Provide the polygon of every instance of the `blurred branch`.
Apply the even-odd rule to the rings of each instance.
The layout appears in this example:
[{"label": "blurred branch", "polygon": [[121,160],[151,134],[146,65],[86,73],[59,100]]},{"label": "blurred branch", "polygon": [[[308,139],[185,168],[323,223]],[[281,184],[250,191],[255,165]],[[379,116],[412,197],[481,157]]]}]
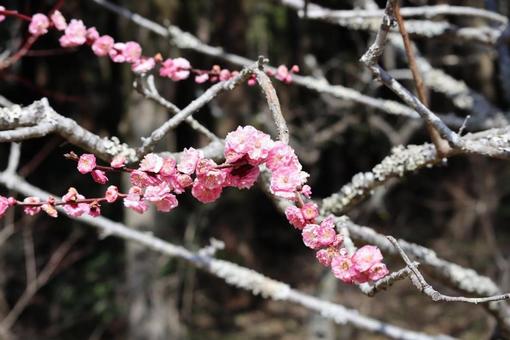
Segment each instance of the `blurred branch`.
[{"label": "blurred branch", "polygon": [[[411,331],[362,315],[358,311],[347,308],[341,305],[322,300],[291,288],[285,283],[274,280],[252,270],[227,261],[205,256],[192,252],[187,249],[162,240],[153,236],[149,233],[144,233],[127,227],[120,223],[101,217],[82,216],[76,219],[86,224],[98,228],[102,235],[107,236],[111,235],[146,246],[148,248],[166,255],[180,258],[195,266],[204,270],[224,280],[231,285],[249,291],[254,294],[275,300],[292,302],[313,311],[320,313],[323,317],[331,319],[338,324],[349,324],[355,327],[397,339],[421,340],[436,339],[453,339],[447,336],[431,336],[421,333]],[[50,194],[31,185],[23,179],[13,174],[4,173],[0,173],[0,183],[8,188],[28,196],[46,197]]]}]

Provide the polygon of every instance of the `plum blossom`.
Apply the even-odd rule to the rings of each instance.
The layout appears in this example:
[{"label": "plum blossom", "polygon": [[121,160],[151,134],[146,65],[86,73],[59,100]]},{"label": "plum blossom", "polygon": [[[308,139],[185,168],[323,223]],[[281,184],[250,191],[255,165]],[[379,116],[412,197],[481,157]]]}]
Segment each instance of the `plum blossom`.
[{"label": "plum blossom", "polygon": [[126,62],[130,63],[134,63],[138,61],[141,57],[142,49],[141,47],[137,42],[131,41],[125,43],[122,53],[124,57]]},{"label": "plum blossom", "polygon": [[258,166],[253,166],[249,164],[245,164],[227,171],[227,176],[225,181],[225,185],[235,187],[239,189],[248,189],[252,187],[257,180],[260,173],[260,170]]},{"label": "plum blossom", "polygon": [[153,153],[150,153],[146,155],[140,163],[140,165],[139,169],[142,171],[150,172],[155,173],[159,173],[163,165],[164,161],[161,157]]},{"label": "plum blossom", "polygon": [[203,74],[196,75],[194,80],[197,84],[201,84],[207,82],[209,80],[209,76],[208,73],[201,73]]},{"label": "plum blossom", "polygon": [[326,267],[330,267],[333,258],[338,254],[338,249],[335,247],[329,247],[327,248],[321,249],[316,252],[316,257],[319,263]]},{"label": "plum blossom", "polygon": [[241,159],[246,156],[246,160],[252,165],[259,165],[267,159],[270,151],[273,147],[274,142],[271,140],[270,136],[258,130],[251,126],[247,126],[243,127],[239,127],[234,131],[226,135],[225,142],[225,150],[224,152],[227,162],[233,163]]},{"label": "plum blossom", "polygon": [[107,202],[112,203],[116,201],[119,195],[119,192],[117,187],[113,185],[112,185],[108,187],[105,193],[105,198]]},{"label": "plum blossom", "polygon": [[292,81],[292,75],[293,73],[297,73],[299,72],[299,68],[297,65],[293,65],[290,70],[284,65],[280,65],[277,69],[275,73],[270,71],[270,75],[274,75],[276,79],[277,79],[289,85]]},{"label": "plum blossom", "polygon": [[126,163],[126,159],[124,155],[120,154],[117,154],[112,160],[110,164],[111,166],[112,167],[116,169],[122,168],[125,164]]},{"label": "plum blossom", "polygon": [[104,171],[95,169],[91,173],[93,179],[96,183],[101,184],[106,184],[108,181],[108,177],[107,177],[105,172]]},{"label": "plum blossom", "polygon": [[220,197],[222,191],[222,187],[218,187],[211,189],[205,187],[200,181],[196,180],[195,180],[193,184],[192,191],[192,195],[198,200],[203,203],[209,203],[214,201]]},{"label": "plum blossom", "polygon": [[112,61],[118,63],[122,63],[126,62],[126,58],[123,53],[123,51],[125,48],[125,43],[115,43],[109,51],[109,55]]},{"label": "plum blossom", "polygon": [[148,201],[153,202],[158,210],[164,212],[168,212],[178,206],[178,202],[176,196],[170,193],[170,188],[164,183],[157,186],[150,186],[145,189],[144,199]]},{"label": "plum blossom", "polygon": [[380,251],[376,246],[370,245],[365,245],[357,250],[352,257],[352,261],[356,269],[361,272],[364,272],[374,265],[382,261],[383,257]]},{"label": "plum blossom", "polygon": [[140,187],[134,186],[135,187],[131,187],[129,191],[127,196],[123,199],[124,206],[133,210],[138,213],[143,214],[148,208],[147,204],[141,199],[142,190]]},{"label": "plum blossom", "polygon": [[46,203],[42,205],[41,208],[45,213],[51,217],[55,218],[58,217],[58,213],[54,205],[52,204]]},{"label": "plum blossom", "polygon": [[326,223],[321,223],[320,225],[314,224],[310,224],[306,225],[302,231],[302,235],[304,244],[309,248],[316,249],[329,246],[335,242],[336,238],[336,233],[334,229]]},{"label": "plum blossom", "polygon": [[79,200],[83,200],[86,198],[82,195],[80,195],[74,187],[70,187],[67,193],[62,197],[62,201],[65,203],[63,208],[65,212],[69,215],[74,217],[78,217],[84,214],[88,214],[90,210],[89,204],[81,202],[76,202]]},{"label": "plum blossom", "polygon": [[[25,206],[24,209],[24,213],[31,216],[35,215],[41,211],[41,207],[39,206]],[[38,204],[40,203],[40,199],[36,197],[28,197],[23,200],[23,203],[34,204]]]},{"label": "plum blossom", "polygon": [[95,27],[91,27],[87,29],[86,34],[86,38],[89,43],[92,43],[100,37],[100,36],[96,28]]},{"label": "plum blossom", "polygon": [[[5,16],[4,15],[0,15],[0,22],[4,21],[5,20]],[[4,6],[0,6],[0,11],[5,11],[6,9]]]},{"label": "plum blossom", "polygon": [[305,219],[303,215],[302,210],[295,206],[291,205],[292,206],[287,207],[285,211],[285,215],[286,215],[288,221],[296,228],[301,230],[305,227],[306,223]]},{"label": "plum blossom", "polygon": [[163,159],[163,163],[161,168],[159,172],[161,176],[173,176],[176,172],[176,160],[172,157],[168,157]]},{"label": "plum blossom", "polygon": [[331,261],[331,268],[333,273],[335,277],[339,279],[345,283],[352,283],[354,277],[358,274],[354,267],[350,257],[345,254],[339,254],[334,257]]},{"label": "plum blossom", "polygon": [[10,206],[8,198],[1,196],[0,197],[0,216],[3,216],[9,207]]},{"label": "plum blossom", "polygon": [[142,57],[133,63],[131,68],[134,73],[139,74],[145,74],[152,70],[155,67],[156,63],[154,59],[155,58],[144,58]]},{"label": "plum blossom", "polygon": [[82,174],[85,174],[91,172],[95,169],[96,165],[96,159],[95,155],[91,154],[82,154],[79,159],[77,167],[79,172]]},{"label": "plum blossom", "polygon": [[93,201],[89,206],[89,212],[88,214],[93,217],[95,217],[100,216],[101,212],[100,207],[100,205],[98,201]]},{"label": "plum blossom", "polygon": [[66,21],[64,17],[60,11],[57,10],[53,12],[53,13],[50,17],[51,21],[57,30],[62,31],[66,29],[67,25]]},{"label": "plum blossom", "polygon": [[292,167],[284,167],[278,169],[272,173],[271,179],[270,188],[271,193],[278,197],[287,199],[291,200],[295,200],[296,198],[295,192],[305,183],[308,176],[307,173],[296,169]]},{"label": "plum blossom", "polygon": [[146,187],[150,185],[154,185],[158,183],[158,179],[150,176],[146,172],[138,170],[131,171],[130,180],[132,184],[132,185],[137,186],[142,188]]},{"label": "plum blossom", "polygon": [[186,79],[189,77],[191,68],[189,61],[183,58],[179,58],[171,59],[169,58],[164,61],[160,69],[160,76],[164,77],[168,77],[174,81],[178,81]]},{"label": "plum blossom", "polygon": [[46,34],[48,31],[48,29],[50,22],[47,16],[43,14],[39,13],[33,15],[29,26],[29,31],[32,35],[36,36],[40,36]]},{"label": "plum blossom", "polygon": [[202,151],[194,149],[193,147],[186,149],[182,152],[180,160],[177,166],[177,170],[185,174],[191,175],[195,171],[196,167],[199,160],[203,158],[203,154]]},{"label": "plum blossom", "polygon": [[270,150],[266,164],[267,168],[273,171],[277,170],[284,167],[293,167],[301,171],[301,166],[297,157],[293,149],[288,145],[280,141],[274,143],[272,150]]},{"label": "plum blossom", "polygon": [[223,169],[218,169],[217,164],[213,161],[209,159],[200,159],[197,164],[196,169],[197,180],[207,189],[211,189],[221,188],[225,181],[227,174]]},{"label": "plum blossom", "polygon": [[368,276],[370,280],[374,281],[382,279],[384,277],[389,274],[389,271],[384,263],[380,262],[375,264],[368,270]]},{"label": "plum blossom", "polygon": [[72,19],[68,25],[65,30],[65,34],[59,39],[59,41],[62,47],[71,47],[83,45],[86,41],[87,30],[82,20]]},{"label": "plum blossom", "polygon": [[303,217],[307,220],[312,220],[316,218],[319,214],[319,210],[317,204],[316,204],[312,202],[307,202],[309,203],[305,203],[301,208],[301,210]]},{"label": "plum blossom", "polygon": [[98,56],[104,56],[108,55],[111,49],[113,48],[114,44],[114,40],[111,36],[107,35],[104,35],[96,39],[92,45],[92,51]]}]

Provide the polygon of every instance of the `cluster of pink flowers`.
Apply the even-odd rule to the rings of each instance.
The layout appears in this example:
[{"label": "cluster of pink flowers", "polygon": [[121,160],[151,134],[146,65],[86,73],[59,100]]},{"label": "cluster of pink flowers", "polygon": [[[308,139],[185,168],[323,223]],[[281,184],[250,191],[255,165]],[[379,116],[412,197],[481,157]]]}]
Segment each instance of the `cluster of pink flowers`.
[{"label": "cluster of pink flowers", "polygon": [[[100,35],[95,27],[87,28],[82,20],[71,19],[69,24],[60,11],[56,10],[49,17],[41,13],[36,13],[30,18],[29,31],[32,36],[41,36],[47,33],[49,29],[53,28],[64,33],[59,40],[61,46],[65,48],[87,45],[91,46],[92,52],[99,57],[108,56],[113,62],[130,64],[133,72],[137,74],[146,74],[159,66],[159,76],[176,81],[187,79],[193,74],[196,83],[215,82],[228,80],[236,76],[240,72],[223,69],[216,64],[209,70],[202,70],[194,69],[188,60],[184,58],[165,59],[159,54],[153,57],[143,56],[141,45],[134,41],[124,42],[116,42],[110,35]],[[287,84],[292,83],[292,74],[299,72],[299,68],[296,64],[289,69],[285,65],[281,65],[274,71],[268,69],[267,74]],[[255,85],[257,80],[253,77],[248,80],[248,85]],[[5,19],[5,15],[0,15],[0,22]],[[4,7],[0,5],[0,11],[5,11]]]},{"label": "cluster of pink flowers", "polygon": [[311,189],[306,183],[308,174],[304,171],[293,149],[282,141],[273,141],[270,136],[250,126],[245,126],[227,134],[225,141],[225,163],[217,165],[212,159],[205,158],[202,152],[193,148],[184,149],[178,162],[172,157],[163,158],[156,154],[147,154],[139,164],[138,168],[128,168],[125,164],[125,157],[116,156],[108,166],[98,165],[94,154],[83,154],[79,157],[73,152],[65,156],[77,162],[77,169],[82,174],[90,174],[94,181],[103,185],[108,182],[107,172],[122,171],[129,173],[131,185],[127,193],[120,193],[116,186],[110,185],[102,198],[86,198],[73,187],[58,201],[52,197],[43,202],[38,197],[28,197],[23,202],[0,196],[0,216],[4,214],[9,207],[16,205],[23,206],[25,214],[34,215],[42,210],[53,217],[57,217],[56,206],[61,206],[68,215],[75,217],[83,215],[99,216],[102,202],[112,203],[122,198],[124,206],[139,213],[144,213],[152,203],[158,211],[168,212],[178,206],[177,196],[189,189],[194,197],[201,202],[206,203],[216,201],[227,186],[245,189],[252,187],[258,178],[261,168],[265,167],[271,173],[270,190],[275,196],[289,200],[293,203],[286,209],[285,214],[291,225],[301,231],[304,244],[315,251],[317,259],[322,265],[330,267],[334,275],[344,282],[357,284],[377,280],[388,274],[388,270],[382,261],[382,255],[377,247],[368,245],[361,248],[349,255],[347,250],[342,247],[343,237],[336,232],[334,219],[331,215],[318,223],[319,211],[318,206],[310,200]]}]

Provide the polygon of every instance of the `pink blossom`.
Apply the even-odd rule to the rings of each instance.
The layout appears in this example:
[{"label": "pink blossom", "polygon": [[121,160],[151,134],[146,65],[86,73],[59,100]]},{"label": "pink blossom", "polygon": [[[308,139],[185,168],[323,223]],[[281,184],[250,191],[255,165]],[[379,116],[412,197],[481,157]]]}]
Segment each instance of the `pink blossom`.
[{"label": "pink blossom", "polygon": [[308,174],[302,171],[296,169],[292,167],[284,167],[278,169],[272,173],[270,187],[271,193],[278,197],[287,199],[292,200],[296,200],[295,194],[298,189],[305,183]]},{"label": "pink blossom", "polygon": [[345,283],[353,283],[353,278],[359,274],[354,267],[350,257],[347,255],[335,255],[331,261],[331,265],[332,271],[335,277],[339,279]]},{"label": "pink blossom", "polygon": [[41,209],[49,215],[49,216],[54,218],[58,217],[58,213],[54,205],[46,203],[42,205]]},{"label": "pink blossom", "polygon": [[280,141],[276,141],[278,142],[274,142],[273,146],[269,153],[267,160],[266,165],[271,171],[275,171],[281,168],[286,167],[293,167],[301,171],[301,166],[297,157],[293,149],[288,145]]},{"label": "pink blossom", "polygon": [[164,212],[168,212],[178,206],[178,201],[175,195],[171,194],[167,194],[163,199],[155,202],[154,203],[158,211]]},{"label": "pink blossom", "polygon": [[100,37],[98,32],[96,28],[95,27],[91,27],[87,29],[86,34],[86,39],[89,43],[93,43],[94,42]]},{"label": "pink blossom", "polygon": [[225,171],[217,168],[217,164],[213,161],[209,159],[200,159],[197,164],[196,169],[197,180],[206,188],[212,190],[223,186],[227,175]]},{"label": "pink blossom", "polygon": [[335,230],[328,225],[321,223],[320,225],[314,224],[309,224],[305,226],[302,232],[303,241],[306,246],[313,249],[316,249],[329,246],[335,241],[336,235]]},{"label": "pink blossom", "polygon": [[[4,21],[5,20],[5,16],[4,15],[0,15],[0,22]],[[6,9],[4,6],[0,6],[0,11],[5,11]]]},{"label": "pink blossom", "polygon": [[232,75],[230,71],[226,69],[223,69],[220,71],[219,78],[221,81],[225,81],[231,79]]},{"label": "pink blossom", "polygon": [[163,176],[173,176],[176,172],[176,160],[172,157],[168,157],[163,160],[163,164],[160,171],[158,172]]},{"label": "pink blossom", "polygon": [[131,67],[133,72],[137,74],[145,74],[152,70],[155,67],[156,63],[154,59],[155,58],[144,58],[142,57],[134,62]]},{"label": "pink blossom", "polygon": [[323,265],[324,266],[329,267],[331,264],[333,258],[338,254],[338,250],[334,247],[329,247],[327,248],[321,249],[316,252],[316,257],[319,263]]},{"label": "pink blossom", "polygon": [[248,86],[255,86],[257,84],[257,80],[255,75],[252,75],[247,81]]},{"label": "pink blossom", "polygon": [[228,163],[233,163],[239,160],[245,156],[248,162],[253,165],[259,165],[267,159],[270,151],[273,147],[273,143],[270,136],[250,126],[238,127],[235,131],[228,133],[225,139],[225,156]]},{"label": "pink blossom", "polygon": [[133,185],[144,188],[150,185],[155,185],[159,182],[156,178],[149,176],[146,172],[138,170],[135,170],[131,172],[130,176],[130,180]]},{"label": "pink blossom", "polygon": [[318,205],[312,202],[307,202],[309,203],[305,203],[301,208],[301,209],[303,216],[306,220],[314,220],[319,214]]},{"label": "pink blossom", "polygon": [[177,173],[177,174],[168,177],[167,180],[170,186],[175,193],[180,194],[184,192],[186,188],[192,185],[193,183],[193,179],[189,176],[190,175]]},{"label": "pink blossom", "polygon": [[222,189],[223,188],[219,187],[213,189],[209,189],[204,186],[197,180],[195,180],[195,181],[192,188],[192,195],[198,200],[203,203],[209,203],[214,201],[219,198],[220,194],[221,196]]},{"label": "pink blossom", "polygon": [[64,205],[64,211],[69,215],[74,217],[78,217],[84,214],[88,214],[90,210],[89,204],[85,203],[78,203],[77,200],[83,200],[86,198],[82,195],[80,195],[74,187],[71,187],[66,194],[62,197],[62,201],[67,204]]},{"label": "pink blossom", "polygon": [[13,206],[17,204],[17,200],[13,197],[8,197],[7,199],[9,206]]},{"label": "pink blossom", "polygon": [[308,185],[303,185],[301,191],[301,195],[302,193],[305,197],[310,198],[312,194],[311,187]]},{"label": "pink blossom", "polygon": [[257,180],[260,173],[260,170],[258,166],[253,166],[249,164],[245,164],[225,172],[227,173],[227,176],[225,182],[226,185],[238,188],[239,189],[248,189],[252,187]]},{"label": "pink blossom", "polygon": [[118,63],[122,63],[126,62],[126,58],[124,54],[123,55],[123,51],[125,48],[125,43],[115,43],[109,51],[109,55],[112,61]]},{"label": "pink blossom", "polygon": [[150,153],[146,155],[140,163],[140,165],[139,169],[143,171],[155,173],[159,173],[162,167],[164,162],[162,158],[154,153]]},{"label": "pink blossom", "polygon": [[295,206],[291,205],[291,206],[287,207],[285,211],[285,216],[286,214],[287,220],[296,228],[302,230],[306,224],[305,218],[304,217],[302,213],[302,210]]},{"label": "pink blossom", "polygon": [[118,197],[119,193],[118,189],[116,186],[112,185],[108,187],[105,193],[105,198],[107,202],[112,203],[116,201]]},{"label": "pink blossom", "polygon": [[124,155],[120,154],[117,154],[110,163],[111,167],[116,168],[116,169],[121,168],[125,165],[126,161],[126,159]]},{"label": "pink blossom", "polygon": [[73,18],[65,30],[65,33],[59,40],[62,47],[71,47],[83,45],[86,41],[87,30],[85,26],[81,20],[74,19]]},{"label": "pink blossom", "polygon": [[29,26],[29,31],[32,35],[37,36],[43,35],[47,33],[50,22],[47,16],[43,14],[39,13],[33,15]]},{"label": "pink blossom", "polygon": [[108,177],[107,177],[105,172],[104,171],[95,169],[96,170],[93,170],[91,174],[94,181],[99,184],[106,184],[108,181]]},{"label": "pink blossom", "polygon": [[160,76],[169,78],[175,81],[183,80],[189,77],[191,68],[189,61],[183,58],[177,58],[173,59],[168,59],[164,61],[160,69]]},{"label": "pink blossom", "polygon": [[[39,206],[25,206],[24,209],[24,213],[31,216],[35,215],[41,211],[41,207]],[[40,199],[36,197],[28,197],[23,200],[24,203],[33,204],[38,204],[40,203]]]},{"label": "pink blossom", "polygon": [[374,281],[379,280],[386,276],[389,272],[385,264],[383,263],[377,263],[373,265],[373,266],[369,268],[368,272],[368,276],[370,280]]},{"label": "pink blossom", "polygon": [[128,195],[124,198],[123,202],[125,207],[129,208],[140,214],[144,213],[148,208],[147,204],[141,199],[142,188],[136,187],[136,186],[129,189]]},{"label": "pink blossom", "polygon": [[66,29],[67,25],[66,21],[64,17],[60,11],[56,10],[57,11],[54,11],[50,18],[51,18],[51,21],[57,30],[62,31]]},{"label": "pink blossom", "polygon": [[124,54],[125,60],[126,62],[130,63],[134,63],[139,60],[142,52],[142,48],[141,47],[138,43],[133,41],[130,41],[125,43],[124,49],[122,51],[123,56]]},{"label": "pink blossom", "polygon": [[144,198],[146,200],[153,202],[159,201],[163,199],[166,195],[170,194],[170,189],[166,183],[162,183],[156,186],[149,186],[145,189]]},{"label": "pink blossom", "polygon": [[292,81],[292,73],[296,73],[299,72],[299,67],[296,65],[292,66],[291,70],[289,71],[287,67],[284,65],[280,65],[277,69],[275,75],[276,78],[281,81],[289,85]]},{"label": "pink blossom", "polygon": [[111,49],[113,48],[114,44],[114,39],[108,35],[104,35],[96,39],[92,45],[92,51],[98,56],[104,56],[108,55]]},{"label": "pink blossom", "polygon": [[96,157],[92,154],[82,154],[79,159],[77,167],[79,172],[82,174],[85,174],[90,172],[95,169],[96,165]]},{"label": "pink blossom", "polygon": [[357,271],[364,272],[377,263],[382,261],[383,257],[380,251],[376,246],[370,245],[365,245],[357,250],[352,257],[352,261]]},{"label": "pink blossom", "polygon": [[0,197],[0,217],[3,216],[9,207],[10,206],[9,203],[8,198],[1,196]]},{"label": "pink blossom", "polygon": [[195,78],[195,82],[199,84],[201,84],[207,82],[209,80],[209,76],[208,73],[201,73],[203,74],[196,75]]},{"label": "pink blossom", "polygon": [[199,160],[203,158],[203,152],[194,148],[184,149],[181,155],[180,160],[177,166],[177,170],[185,174],[189,175],[193,173]]},{"label": "pink blossom", "polygon": [[99,202],[95,201],[89,205],[89,212],[88,214],[93,217],[97,217],[100,216],[101,212],[100,206]]}]

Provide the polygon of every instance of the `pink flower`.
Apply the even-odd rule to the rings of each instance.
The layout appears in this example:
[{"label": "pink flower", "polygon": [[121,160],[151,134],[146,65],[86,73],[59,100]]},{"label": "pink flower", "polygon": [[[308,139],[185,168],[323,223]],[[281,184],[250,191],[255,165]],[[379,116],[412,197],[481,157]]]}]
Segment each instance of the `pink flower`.
[{"label": "pink flower", "polygon": [[39,13],[33,15],[29,26],[29,31],[32,35],[37,36],[43,35],[47,33],[50,22],[47,16],[43,14]]},{"label": "pink flower", "polygon": [[247,81],[248,86],[255,86],[257,84],[257,80],[255,75],[251,75],[249,79]]},{"label": "pink flower", "polygon": [[227,172],[227,176],[225,182],[226,185],[238,188],[239,189],[248,189],[254,185],[257,180],[260,173],[260,170],[258,166],[253,166],[249,164],[245,164],[228,171]]},{"label": "pink flower", "polygon": [[72,19],[68,26],[67,26],[65,30],[65,34],[59,40],[62,47],[73,47],[83,45],[86,41],[87,30],[85,26],[81,20]]},{"label": "pink flower", "polygon": [[232,75],[230,71],[226,69],[223,69],[220,71],[219,78],[222,82],[223,81],[229,80],[232,76]]},{"label": "pink flower", "polygon": [[119,168],[121,168],[125,165],[126,161],[126,157],[121,154],[117,154],[110,163],[111,167],[118,169]]},{"label": "pink flower", "polygon": [[190,176],[186,174],[181,174],[179,173],[168,177],[167,180],[170,186],[175,193],[180,194],[184,192],[186,188],[192,185],[193,184],[193,180]]},{"label": "pink flower", "polygon": [[115,43],[109,51],[109,55],[112,61],[118,63],[122,63],[126,62],[126,58],[124,54],[123,55],[123,51],[125,48],[125,43]]},{"label": "pink flower", "polygon": [[107,35],[103,35],[94,41],[92,48],[93,52],[98,56],[104,56],[108,55],[110,51],[113,47],[114,46],[114,42],[113,38]]},{"label": "pink flower", "polygon": [[85,174],[90,172],[95,169],[96,165],[96,157],[92,154],[82,154],[79,159],[77,167],[79,172],[82,174]]},{"label": "pink flower", "polygon": [[273,146],[269,153],[267,160],[266,165],[271,171],[275,171],[281,168],[286,167],[294,167],[301,171],[301,165],[293,149],[288,145],[280,141],[276,141],[278,142],[274,142]]},{"label": "pink flower", "polygon": [[324,266],[329,267],[331,264],[333,258],[337,255],[338,255],[338,250],[334,247],[329,247],[327,248],[318,250],[316,253],[316,257],[319,263],[323,265]]},{"label": "pink flower", "polygon": [[278,169],[272,173],[270,186],[270,190],[275,196],[291,200],[296,200],[295,194],[298,189],[305,183],[308,176],[308,174],[293,167],[284,167]]},{"label": "pink flower", "polygon": [[221,188],[225,181],[227,175],[225,171],[221,169],[216,168],[217,164],[213,161],[209,159],[200,159],[197,164],[196,169],[197,180],[206,188],[213,190],[217,188]]},{"label": "pink flower", "polygon": [[164,162],[162,158],[159,156],[153,153],[148,153],[150,154],[145,155],[144,159],[140,162],[140,166],[139,169],[143,171],[155,173],[159,173],[162,167]]},{"label": "pink flower", "polygon": [[309,203],[305,203],[301,209],[303,216],[306,220],[314,220],[319,214],[318,205],[312,202],[307,202]]},{"label": "pink flower", "polygon": [[359,274],[354,267],[350,257],[348,255],[344,255],[335,255],[331,261],[331,265],[332,271],[335,277],[346,283],[353,283],[353,278]]},{"label": "pink flower", "polygon": [[311,187],[308,185],[303,185],[302,189],[301,190],[301,195],[302,193],[305,197],[310,198],[312,194]]},{"label": "pink flower", "polygon": [[108,187],[105,193],[105,198],[107,202],[112,203],[116,201],[118,197],[119,192],[117,187],[113,185],[112,185]]},{"label": "pink flower", "polygon": [[314,224],[310,224],[306,225],[302,231],[302,235],[304,244],[309,248],[316,249],[329,246],[335,242],[336,236],[336,231],[327,224],[321,223],[320,225]]},{"label": "pink flower", "polygon": [[[35,215],[41,211],[41,207],[39,206],[25,206],[24,209],[24,213],[31,216]],[[39,204],[40,202],[39,198],[35,197],[28,197],[23,200],[24,203],[33,204]]]},{"label": "pink flower", "polygon": [[196,75],[195,78],[195,82],[199,84],[201,84],[207,82],[209,80],[209,76],[208,73],[202,73],[204,74]]},{"label": "pink flower", "polygon": [[170,189],[166,183],[162,183],[156,186],[149,186],[145,189],[144,198],[146,200],[153,202],[159,201],[163,199],[166,195],[170,194]]},{"label": "pink flower", "polygon": [[292,73],[296,73],[299,72],[299,67],[296,65],[293,66],[289,72],[288,68],[284,65],[280,65],[277,69],[276,72],[275,77],[279,80],[289,85],[292,81]]},{"label": "pink flower", "polygon": [[189,175],[193,173],[199,160],[203,158],[203,152],[194,148],[184,149],[181,155],[180,160],[177,166],[177,170],[185,174]]},{"label": "pink flower", "polygon": [[145,74],[150,71],[155,67],[156,63],[154,59],[155,58],[140,58],[132,64],[132,71],[137,74]]},{"label": "pink flower", "polygon": [[376,246],[370,245],[365,245],[357,250],[352,257],[352,261],[357,271],[364,272],[374,265],[382,261],[383,257],[380,251]]},{"label": "pink flower", "polygon": [[130,176],[130,180],[133,185],[136,186],[144,188],[150,185],[155,185],[159,182],[156,178],[149,176],[146,172],[138,170],[135,170],[131,172]]},{"label": "pink flower", "polygon": [[124,54],[125,60],[126,62],[130,63],[134,63],[139,60],[142,52],[142,48],[141,47],[137,42],[130,41],[125,43],[124,49],[122,51],[123,56]]},{"label": "pink flower", "polygon": [[51,217],[55,218],[58,217],[58,213],[54,205],[46,203],[47,204],[43,204],[41,208],[45,212]]},{"label": "pink flower", "polygon": [[273,142],[269,136],[251,126],[239,127],[235,131],[228,133],[225,139],[225,157],[228,163],[233,163],[239,160],[245,156],[247,156],[247,161],[253,165],[259,165],[267,159],[270,151],[273,147]]},{"label": "pink flower", "polygon": [[94,42],[99,38],[99,34],[96,28],[95,27],[91,27],[87,29],[86,34],[86,39],[89,43],[93,43]]},{"label": "pink flower", "polygon": [[9,207],[10,206],[8,198],[1,196],[0,197],[0,217],[3,216]]},{"label": "pink flower", "polygon": [[168,157],[163,160],[163,164],[160,171],[158,172],[163,176],[173,176],[176,172],[176,163],[175,159],[171,157]]},{"label": "pink flower", "polygon": [[195,181],[192,188],[192,195],[198,200],[203,203],[209,203],[214,201],[219,198],[220,194],[221,196],[222,189],[223,188],[219,187],[213,189],[209,189],[203,186],[199,181],[195,180]]},{"label": "pink flower", "polygon": [[[5,20],[5,16],[4,15],[0,15],[0,22],[4,21]],[[4,11],[6,10],[4,6],[0,6],[0,11]]]},{"label": "pink flower", "polygon": [[108,177],[107,177],[105,172],[101,170],[96,170],[93,170],[91,174],[94,181],[99,184],[106,184],[108,181]]},{"label": "pink flower", "polygon": [[292,206],[287,207],[285,211],[285,214],[288,220],[295,228],[299,229],[303,229],[306,223],[305,219],[302,213],[302,210],[297,207],[292,205]]},{"label": "pink flower", "polygon": [[85,198],[84,196],[79,194],[75,188],[72,187],[68,189],[68,193],[62,197],[62,201],[67,204],[64,205],[64,211],[69,215],[74,217],[78,217],[84,214],[88,214],[90,210],[89,204],[77,202],[79,200],[84,200]]},{"label": "pink flower", "polygon": [[95,201],[89,205],[89,212],[88,214],[93,217],[97,217],[100,216],[101,213],[100,206],[99,202]]},{"label": "pink flower", "polygon": [[51,21],[57,30],[62,31],[66,29],[67,25],[66,21],[64,17],[60,11],[57,10],[53,12],[54,13],[50,16],[51,20]]},{"label": "pink flower", "polygon": [[177,58],[173,59],[168,59],[164,61],[160,69],[160,76],[169,78],[175,81],[183,80],[189,77],[191,68],[189,61],[183,58]]},{"label": "pink flower", "polygon": [[136,186],[129,189],[128,195],[124,198],[123,202],[125,207],[129,208],[140,214],[144,213],[148,208],[146,204],[141,198],[142,189]]}]

